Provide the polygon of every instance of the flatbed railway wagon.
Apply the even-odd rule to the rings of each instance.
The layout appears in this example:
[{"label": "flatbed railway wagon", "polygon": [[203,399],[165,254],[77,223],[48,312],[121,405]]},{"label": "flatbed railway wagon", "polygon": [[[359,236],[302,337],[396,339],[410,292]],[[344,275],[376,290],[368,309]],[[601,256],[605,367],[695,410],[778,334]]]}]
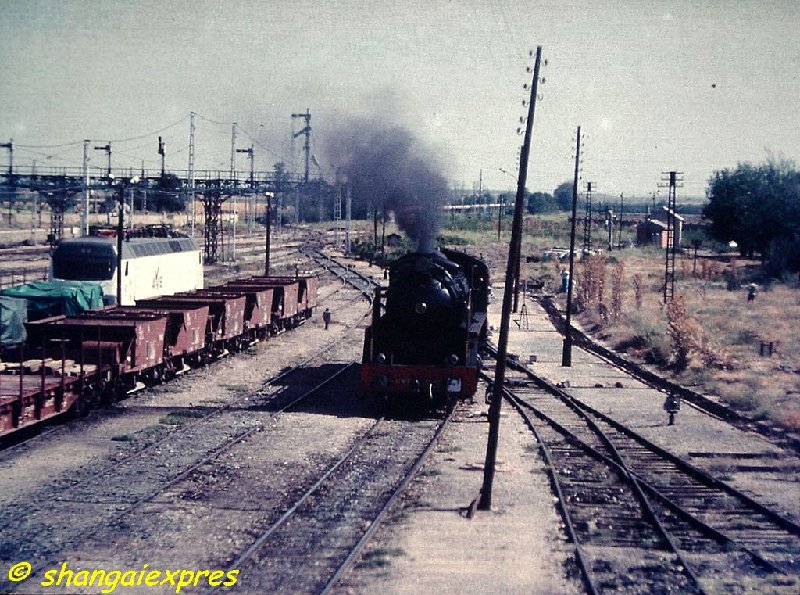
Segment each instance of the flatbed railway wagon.
[{"label": "flatbed railway wagon", "polygon": [[18,345],[16,362],[0,362],[0,437],[73,410],[79,412],[97,404],[107,403],[132,390],[160,382],[195,365],[202,365],[219,356],[298,325],[310,315],[316,304],[316,277],[253,277],[206,289],[138,300],[135,306],[115,305],[70,316],[54,316],[27,324],[27,341]]}]

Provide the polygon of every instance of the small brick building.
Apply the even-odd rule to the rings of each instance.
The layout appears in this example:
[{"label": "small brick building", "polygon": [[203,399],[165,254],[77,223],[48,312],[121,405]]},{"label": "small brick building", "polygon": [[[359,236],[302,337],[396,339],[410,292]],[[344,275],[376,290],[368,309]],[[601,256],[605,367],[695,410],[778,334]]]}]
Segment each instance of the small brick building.
[{"label": "small brick building", "polygon": [[[648,219],[638,224],[636,228],[636,242],[637,246],[646,246],[650,245],[660,247],[666,249],[668,241],[667,226],[666,222],[651,218]],[[684,221],[683,217],[665,209],[665,217],[672,217],[672,223],[675,239],[675,247],[680,247],[682,239],[682,234]]]}]

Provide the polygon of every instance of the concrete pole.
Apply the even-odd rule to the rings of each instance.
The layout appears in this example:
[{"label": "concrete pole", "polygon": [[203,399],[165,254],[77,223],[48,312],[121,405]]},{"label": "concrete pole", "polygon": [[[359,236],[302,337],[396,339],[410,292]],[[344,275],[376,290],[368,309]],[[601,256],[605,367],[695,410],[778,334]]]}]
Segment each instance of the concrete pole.
[{"label": "concrete pole", "polygon": [[83,149],[83,187],[84,201],[83,210],[81,216],[81,235],[86,236],[89,234],[89,207],[90,201],[89,178],[88,168],[89,156],[88,151],[91,140],[85,139]]}]

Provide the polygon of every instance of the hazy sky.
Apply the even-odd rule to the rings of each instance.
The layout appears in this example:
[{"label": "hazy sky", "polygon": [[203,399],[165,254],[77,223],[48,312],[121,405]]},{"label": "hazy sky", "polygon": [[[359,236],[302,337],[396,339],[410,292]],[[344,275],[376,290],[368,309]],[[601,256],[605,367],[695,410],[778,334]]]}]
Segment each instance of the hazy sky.
[{"label": "hazy sky", "polygon": [[[630,1],[518,0],[309,1],[301,0],[236,1],[120,0],[0,0],[0,140],[13,139],[15,165],[81,166],[84,137],[99,145],[112,140],[113,166],[158,167],[157,136],[165,137],[168,169],[188,168],[189,112],[197,112],[196,168],[229,169],[232,121],[239,123],[238,147],[255,144],[256,169],[268,169],[278,160],[292,161],[292,113],[311,109],[314,151],[328,176],[335,157],[321,153],[325,132],[352,114],[382,117],[388,125],[405,125],[440,154],[452,182],[472,188],[482,169],[485,187],[512,188],[515,180],[499,171],[501,167],[515,174],[521,136],[516,135],[533,61],[528,52],[541,44],[547,62],[536,115],[528,188],[547,191],[572,177],[575,127],[581,124],[584,142],[583,180],[592,180],[600,192],[647,195],[656,190],[662,170],[684,171],[686,194],[702,195],[711,171],[744,161],[763,162],[770,153],[796,160],[800,155],[800,4],[795,0]],[[105,167],[105,155],[92,150],[91,167]],[[237,169],[249,168],[245,155],[238,156]],[[302,141],[298,138],[293,149],[297,159]]]}]

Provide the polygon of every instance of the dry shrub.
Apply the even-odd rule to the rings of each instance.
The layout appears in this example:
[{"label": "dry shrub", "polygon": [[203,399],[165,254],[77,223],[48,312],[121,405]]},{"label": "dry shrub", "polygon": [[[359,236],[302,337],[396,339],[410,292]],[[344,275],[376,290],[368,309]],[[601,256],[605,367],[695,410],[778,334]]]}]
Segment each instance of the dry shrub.
[{"label": "dry shrub", "polygon": [[708,281],[718,280],[722,274],[723,268],[720,262],[713,260],[701,259],[701,278]]},{"label": "dry shrub", "polygon": [[611,291],[611,296],[610,317],[613,322],[618,322],[622,315],[623,301],[624,262],[620,260],[616,263],[612,272]]},{"label": "dry shrub", "polygon": [[608,306],[604,302],[604,296],[606,280],[606,267],[605,258],[601,255],[591,255],[581,262],[580,278],[578,280],[578,288],[576,306],[578,310],[586,313],[588,322],[598,326],[603,326],[609,322]]},{"label": "dry shrub", "polygon": [[735,258],[731,260],[730,267],[729,277],[727,283],[727,289],[730,291],[737,290],[741,288],[741,282],[738,262]]},{"label": "dry shrub", "polygon": [[588,307],[596,306],[603,302],[604,291],[606,279],[606,273],[605,260],[603,256],[595,254],[590,256],[582,261],[582,274],[580,294],[584,304]]},{"label": "dry shrub", "polygon": [[780,417],[781,423],[787,427],[794,429],[800,429],[800,409],[795,409],[797,410],[792,410],[783,412]]},{"label": "dry shrub", "polygon": [[635,357],[640,357],[646,362],[660,366],[667,366],[671,357],[672,347],[671,342],[660,318],[649,313],[637,312],[625,317],[629,330],[627,336],[623,334],[614,344],[617,351],[623,351]]},{"label": "dry shrub", "polygon": [[643,287],[643,283],[641,275],[637,273],[633,276],[632,281],[634,293],[635,306],[637,310],[641,310],[642,306]]},{"label": "dry shrub", "polygon": [[673,348],[671,362],[675,370],[680,373],[688,368],[694,358],[698,358],[705,366],[726,367],[730,364],[722,358],[715,350],[711,348],[699,322],[690,316],[683,296],[678,296],[667,304],[667,319],[668,333],[672,341]]}]

